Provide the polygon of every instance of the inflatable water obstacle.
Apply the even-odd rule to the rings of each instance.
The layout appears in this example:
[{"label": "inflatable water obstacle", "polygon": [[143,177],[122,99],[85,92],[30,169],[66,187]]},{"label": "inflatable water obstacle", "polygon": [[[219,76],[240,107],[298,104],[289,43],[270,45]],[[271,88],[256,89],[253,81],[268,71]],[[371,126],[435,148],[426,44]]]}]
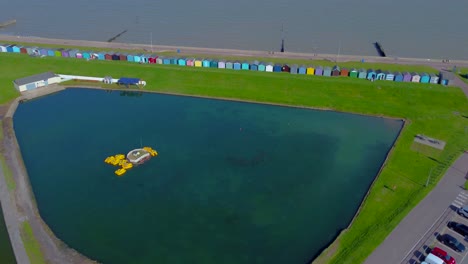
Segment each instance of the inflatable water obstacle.
[{"label": "inflatable water obstacle", "polygon": [[134,167],[135,166],[140,165],[144,163],[153,157],[158,155],[157,151],[149,147],[142,147],[144,148],[135,149],[131,150],[126,156],[123,154],[115,154],[117,155],[107,157],[104,161],[105,163],[116,166],[121,167],[115,171],[116,176],[121,176],[126,173],[126,171]]}]

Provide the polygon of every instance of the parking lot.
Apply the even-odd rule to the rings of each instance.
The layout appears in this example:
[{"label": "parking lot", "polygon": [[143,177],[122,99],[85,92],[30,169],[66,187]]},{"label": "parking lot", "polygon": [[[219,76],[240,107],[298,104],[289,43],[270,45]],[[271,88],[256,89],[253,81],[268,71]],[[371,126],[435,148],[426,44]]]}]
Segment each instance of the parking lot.
[{"label": "parking lot", "polygon": [[449,221],[453,221],[468,226],[468,219],[462,216],[457,213],[458,208],[468,203],[468,191],[461,191],[453,202],[447,208],[444,212],[433,225],[410,251],[402,263],[416,264],[421,263],[430,252],[433,247],[438,247],[445,251],[457,261],[455,263],[468,264],[468,249],[461,253],[455,251],[449,247],[441,243],[438,239],[440,235],[447,234],[451,235],[468,248],[468,239],[446,226]]}]

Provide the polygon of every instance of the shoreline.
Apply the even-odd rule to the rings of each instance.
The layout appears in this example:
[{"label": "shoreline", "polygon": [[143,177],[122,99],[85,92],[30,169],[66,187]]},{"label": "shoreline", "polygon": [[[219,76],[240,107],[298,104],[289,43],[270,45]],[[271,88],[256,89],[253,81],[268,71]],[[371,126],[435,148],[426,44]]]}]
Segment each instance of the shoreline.
[{"label": "shoreline", "polygon": [[[5,220],[10,239],[17,263],[26,264],[35,262],[30,260],[22,235],[24,231],[20,226],[26,221],[31,227],[34,238],[38,243],[42,254],[46,263],[69,263],[92,264],[97,263],[67,245],[55,235],[40,215],[24,162],[22,157],[20,148],[15,134],[13,122],[13,115],[20,101],[25,98],[30,99],[37,98],[63,89],[54,85],[51,89],[20,96],[10,103],[6,115],[2,118],[3,124],[3,131],[4,135],[2,147],[6,165],[10,168],[16,187],[15,189],[9,190],[2,184],[2,193],[0,197],[4,210]],[[3,169],[0,173],[1,183],[5,182],[6,178]]]},{"label": "shoreline", "polygon": [[414,64],[427,65],[435,68],[456,66],[468,66],[468,60],[451,60],[445,63],[442,58],[418,58],[396,57],[385,57],[362,55],[340,54],[338,57],[336,54],[316,53],[284,52],[277,52],[254,50],[245,50],[218,48],[192,47],[182,46],[137,44],[133,43],[113,42],[106,42],[83,40],[61,39],[26,36],[20,36],[0,34],[0,41],[16,42],[21,42],[39,44],[62,45],[67,46],[90,47],[110,49],[143,50],[149,53],[168,52],[175,52],[180,51],[181,56],[193,54],[204,54],[247,57],[255,57],[297,59],[324,60],[341,62],[352,61],[360,61],[363,59],[367,62],[398,64]]},{"label": "shoreline", "polygon": [[[14,201],[5,201],[2,198],[2,204],[6,202],[10,204],[8,214],[17,216],[14,223],[11,223],[12,219],[6,224],[17,262],[26,264],[30,263],[20,236],[19,235],[21,231],[18,224],[29,220],[35,237],[39,243],[45,259],[48,263],[91,263],[97,263],[74,249],[70,247],[57,237],[41,217],[37,205],[27,172],[16,137],[13,125],[13,115],[21,100],[31,100],[35,99],[69,89],[76,89],[80,88],[100,90],[125,91],[152,93],[176,96],[186,96],[198,98],[222,100],[236,102],[262,104],[283,107],[291,107],[314,110],[329,111],[380,118],[385,118],[402,121],[403,125],[378,172],[360,203],[359,207],[348,226],[339,233],[330,244],[325,247],[313,261],[319,260],[321,255],[324,254],[337,243],[344,232],[350,228],[358,215],[367,199],[371,189],[379,177],[402,134],[408,122],[406,119],[387,116],[347,112],[325,108],[310,107],[297,105],[290,105],[229,98],[225,98],[153,91],[144,90],[105,88],[97,86],[75,85],[51,85],[46,87],[42,87],[25,93],[18,97],[10,104],[7,112],[3,119],[4,137],[3,146],[6,153],[4,154],[7,166],[11,168],[17,187],[14,191],[2,190],[15,197]],[[4,181],[3,173],[0,176]],[[13,240],[11,234],[15,234]]]}]

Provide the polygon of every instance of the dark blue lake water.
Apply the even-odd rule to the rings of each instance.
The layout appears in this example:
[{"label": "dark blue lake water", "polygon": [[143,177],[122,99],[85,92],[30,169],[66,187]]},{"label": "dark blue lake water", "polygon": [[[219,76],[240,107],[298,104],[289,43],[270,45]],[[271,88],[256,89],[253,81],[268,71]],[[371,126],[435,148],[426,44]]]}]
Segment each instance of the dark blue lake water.
[{"label": "dark blue lake water", "polygon": [[[335,238],[338,232],[350,223],[402,126],[401,121],[332,112],[158,94],[143,94],[139,96],[123,96],[118,92],[82,89],[68,89],[59,93],[21,104],[14,115],[14,126],[41,215],[56,235],[70,246],[91,258],[106,263],[302,263],[307,263]],[[131,169],[122,178],[114,175],[115,168],[103,162],[106,157],[140,147],[140,142],[156,149],[160,154],[141,166]]]}]

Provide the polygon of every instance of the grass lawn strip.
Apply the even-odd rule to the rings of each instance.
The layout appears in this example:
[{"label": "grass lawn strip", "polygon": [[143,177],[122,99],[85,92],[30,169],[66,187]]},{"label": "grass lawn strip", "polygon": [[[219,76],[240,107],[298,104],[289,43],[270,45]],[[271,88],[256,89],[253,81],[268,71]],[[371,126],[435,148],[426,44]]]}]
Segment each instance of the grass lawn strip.
[{"label": "grass lawn strip", "polygon": [[[459,88],[428,84],[379,81],[373,82],[345,77],[336,78],[287,74],[205,68],[194,68],[165,65],[142,65],[126,62],[92,61],[52,57],[32,58],[23,55],[1,53],[0,58],[0,84],[3,88],[0,94],[2,103],[10,101],[18,95],[10,81],[15,79],[51,70],[56,73],[92,76],[102,76],[111,75],[114,79],[124,76],[141,78],[147,82],[145,89],[151,91],[235,99],[307,107],[333,109],[339,111],[373,115],[404,118],[408,121],[388,159],[387,164],[376,181],[352,226],[341,234],[332,246],[333,252],[327,251],[316,262],[325,263],[362,263],[369,254],[378,246],[400,221],[433,187],[450,164],[468,145],[468,137],[465,133],[465,129],[468,125],[468,107],[467,99]],[[415,134],[424,134],[447,142],[445,150],[428,154],[420,153],[411,150]],[[430,168],[435,168],[429,186],[424,188]],[[395,191],[390,191],[384,186],[396,186]],[[331,255],[325,258],[325,254]]]},{"label": "grass lawn strip", "polygon": [[21,226],[21,236],[27,253],[30,260],[31,264],[44,264],[48,263],[45,260],[40,248],[40,244],[39,243],[34,236],[32,229],[28,221],[24,221]]}]

